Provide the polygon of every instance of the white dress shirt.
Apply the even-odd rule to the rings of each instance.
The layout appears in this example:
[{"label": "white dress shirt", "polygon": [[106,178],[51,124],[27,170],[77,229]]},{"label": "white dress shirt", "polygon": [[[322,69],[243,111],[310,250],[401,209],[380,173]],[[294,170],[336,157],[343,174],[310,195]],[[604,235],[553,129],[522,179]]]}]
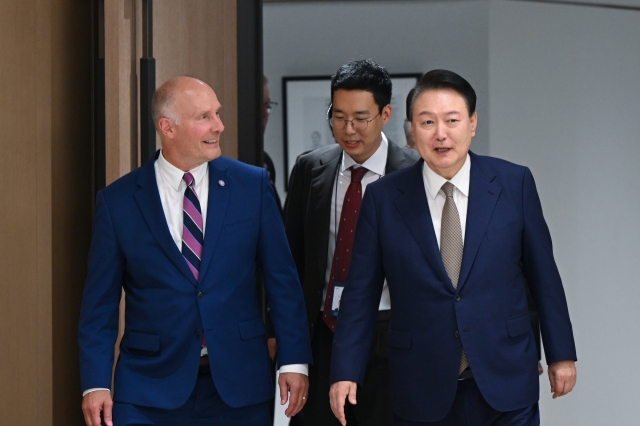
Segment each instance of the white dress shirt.
[{"label": "white dress shirt", "polygon": [[[351,166],[357,165],[356,161],[345,152],[338,170],[337,180],[334,184],[331,207],[331,213],[329,233],[329,241],[327,257],[327,267],[325,275],[325,283],[320,311],[324,310],[324,302],[328,287],[334,255],[338,228],[338,222],[341,215],[342,206],[347,189],[351,181]],[[364,195],[367,185],[379,179],[385,175],[385,170],[387,162],[388,150],[388,140],[382,132],[382,140],[380,145],[370,158],[365,161],[361,166],[368,169],[362,180],[362,197]],[[389,290],[385,279],[382,295],[379,306],[379,310],[387,310],[391,308]]]},{"label": "white dress shirt", "polygon": [[[446,196],[441,187],[447,180],[429,168],[426,161],[423,166],[423,179],[427,197],[430,212],[438,244],[440,247],[441,229],[441,221],[444,204],[446,200]],[[470,177],[470,156],[467,154],[465,162],[462,167],[453,178],[448,181],[454,185],[453,196],[454,201],[459,213],[462,235],[463,245],[465,236],[468,201]]]}]

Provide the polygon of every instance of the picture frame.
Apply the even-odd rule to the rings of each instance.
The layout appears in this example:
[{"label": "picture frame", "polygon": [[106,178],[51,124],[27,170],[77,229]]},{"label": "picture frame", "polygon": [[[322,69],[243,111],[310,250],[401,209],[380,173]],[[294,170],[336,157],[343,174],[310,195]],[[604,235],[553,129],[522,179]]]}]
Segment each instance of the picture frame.
[{"label": "picture frame", "polygon": [[[282,78],[283,108],[283,119],[285,182],[285,188],[288,192],[289,176],[298,156],[308,151],[335,143],[332,131],[329,126],[326,115],[331,102],[331,76],[291,76]],[[383,127],[383,131],[390,142],[395,143],[400,146],[406,146],[406,140],[403,127],[406,116],[406,98],[409,92],[416,84],[421,76],[421,73],[390,74],[393,89],[391,102],[392,110],[391,120]]]}]

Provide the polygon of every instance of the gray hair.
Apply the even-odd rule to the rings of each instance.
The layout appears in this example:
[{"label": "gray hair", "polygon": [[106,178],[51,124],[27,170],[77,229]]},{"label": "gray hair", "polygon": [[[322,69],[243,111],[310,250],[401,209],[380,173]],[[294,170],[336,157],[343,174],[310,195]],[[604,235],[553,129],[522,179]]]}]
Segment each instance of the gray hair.
[{"label": "gray hair", "polygon": [[159,131],[158,124],[161,118],[167,118],[177,125],[180,125],[180,119],[176,109],[174,92],[172,83],[168,85],[164,85],[155,92],[152,98],[151,106],[152,118],[156,131]]}]

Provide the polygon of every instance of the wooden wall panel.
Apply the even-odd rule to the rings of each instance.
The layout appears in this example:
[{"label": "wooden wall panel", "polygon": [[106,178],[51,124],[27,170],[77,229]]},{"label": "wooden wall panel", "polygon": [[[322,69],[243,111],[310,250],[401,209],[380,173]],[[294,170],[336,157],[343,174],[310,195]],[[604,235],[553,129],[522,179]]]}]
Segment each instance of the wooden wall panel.
[{"label": "wooden wall panel", "polygon": [[[36,129],[37,133],[36,144],[37,148],[36,161],[36,226],[37,238],[35,242],[37,257],[36,276],[38,300],[36,311],[38,320],[38,333],[37,337],[38,357],[37,370],[38,378],[36,388],[37,394],[35,407],[25,408],[30,411],[35,411],[38,425],[52,425],[53,399],[53,378],[52,373],[54,369],[53,352],[54,343],[52,314],[53,310],[52,295],[54,291],[52,279],[53,267],[52,231],[53,227],[52,208],[52,187],[51,183],[52,169],[51,164],[52,142],[51,132],[52,118],[52,81],[51,65],[53,56],[51,37],[52,21],[51,17],[52,7],[51,1],[39,0],[36,3],[36,41],[35,50],[37,61],[35,86],[37,102]],[[12,414],[21,418],[26,414],[22,409]],[[30,370],[29,364],[23,364],[21,369]],[[67,398],[72,399],[73,394],[66,394]],[[20,63],[21,67],[30,65]],[[67,359],[72,360],[70,353]],[[60,392],[65,395],[64,389]]]},{"label": "wooden wall panel", "polygon": [[52,361],[52,394],[53,400],[52,419],[54,425],[80,425],[83,419],[80,407],[81,398],[78,359],[77,330],[83,286],[86,275],[86,262],[91,234],[93,196],[92,187],[91,67],[91,3],[72,0],[48,0],[51,4],[51,54],[55,59],[50,62],[51,133],[50,144],[51,169],[48,175],[51,188],[52,203],[51,210],[52,229],[51,233],[52,261],[51,285],[43,285],[43,291],[49,289],[52,311],[51,320],[53,348]]},{"label": "wooden wall panel", "polygon": [[154,54],[157,71],[156,81],[158,86],[175,75],[189,75],[201,79],[212,87],[222,105],[222,118],[225,128],[221,141],[223,155],[237,159],[237,67],[236,0],[183,0],[178,3],[172,0],[154,0]]},{"label": "wooden wall panel", "polygon": [[0,5],[0,51],[4,54],[0,66],[0,87],[3,93],[0,108],[0,125],[4,130],[0,143],[0,310],[0,402],[1,423],[15,425],[72,425],[81,423],[76,336],[80,295],[82,291],[91,217],[91,122],[90,3],[79,5],[73,0],[4,0]]},{"label": "wooden wall panel", "polygon": [[105,114],[106,130],[106,184],[110,183],[138,166],[138,152],[137,81],[138,77],[137,66],[139,56],[136,41],[139,30],[137,18],[138,14],[137,0],[104,0],[105,30],[105,72],[106,104]]},{"label": "wooden wall panel", "polygon": [[4,423],[16,425],[38,424],[37,411],[33,410],[38,382],[38,265],[37,241],[38,237],[38,214],[36,209],[38,198],[38,151],[42,147],[38,142],[38,118],[47,113],[47,107],[38,105],[37,77],[38,73],[36,0],[5,0],[0,15],[0,47],[3,57],[0,63],[0,86],[2,90],[2,110],[0,114],[0,127],[4,130],[0,144],[0,239],[0,325],[0,409]]}]

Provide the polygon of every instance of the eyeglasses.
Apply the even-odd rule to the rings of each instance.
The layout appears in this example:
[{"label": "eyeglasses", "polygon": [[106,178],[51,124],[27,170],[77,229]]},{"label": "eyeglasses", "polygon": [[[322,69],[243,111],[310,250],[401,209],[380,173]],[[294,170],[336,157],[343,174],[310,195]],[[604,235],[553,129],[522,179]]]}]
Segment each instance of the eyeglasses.
[{"label": "eyeglasses", "polygon": [[266,114],[271,114],[276,108],[278,105],[278,103],[276,102],[271,101],[263,103],[263,109],[268,113]]},{"label": "eyeglasses", "polygon": [[381,114],[379,113],[371,119],[359,118],[355,118],[351,120],[348,120],[344,118],[333,117],[329,118],[329,125],[333,128],[338,130],[342,130],[347,127],[347,123],[351,123],[355,131],[363,131],[367,129],[369,123],[378,117]]}]

